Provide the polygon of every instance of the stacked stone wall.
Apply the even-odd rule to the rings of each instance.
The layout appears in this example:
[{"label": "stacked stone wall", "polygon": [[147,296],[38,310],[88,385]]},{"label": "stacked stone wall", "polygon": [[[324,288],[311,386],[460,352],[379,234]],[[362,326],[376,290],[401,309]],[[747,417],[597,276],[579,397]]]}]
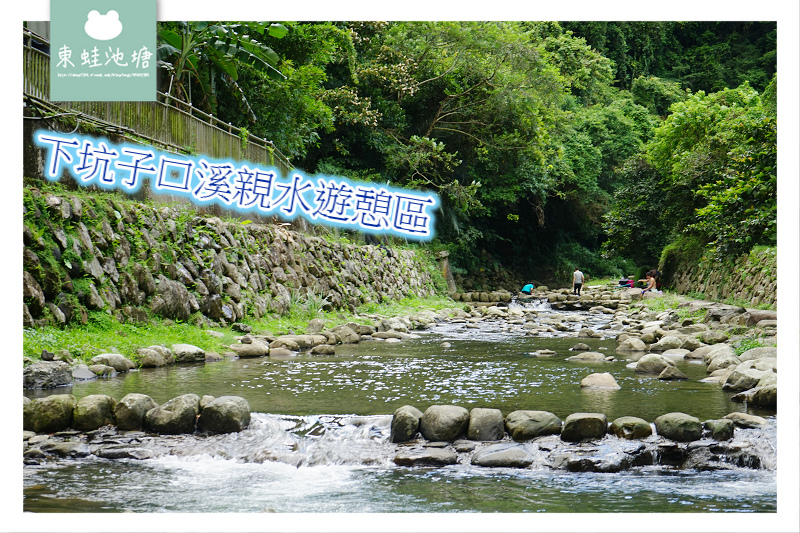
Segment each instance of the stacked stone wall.
[{"label": "stacked stone wall", "polygon": [[707,300],[724,301],[731,299],[748,302],[748,306],[768,305],[773,306],[777,304],[777,248],[769,248],[751,252],[733,261],[725,262],[704,258],[697,262],[690,264],[678,262],[662,265],[665,286],[681,294],[701,293]]},{"label": "stacked stone wall", "polygon": [[433,296],[435,289],[430,272],[437,267],[416,252],[369,245],[363,246],[297,233],[279,225],[248,223],[216,217],[202,217],[185,207],[151,206],[108,194],[93,195],[45,192],[28,186],[24,191],[23,319],[25,328],[49,324],[86,323],[89,311],[107,311],[126,321],[143,322],[154,316],[176,320],[228,324],[250,317],[259,318],[268,313],[285,314],[293,303],[333,309],[353,309],[367,303],[416,296]]}]

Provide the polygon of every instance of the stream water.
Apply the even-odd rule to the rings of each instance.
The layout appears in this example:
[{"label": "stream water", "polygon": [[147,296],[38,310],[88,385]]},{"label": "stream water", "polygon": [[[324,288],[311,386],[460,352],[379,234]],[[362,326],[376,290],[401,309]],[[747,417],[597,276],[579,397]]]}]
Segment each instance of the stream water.
[{"label": "stream water", "polygon": [[[777,506],[775,451],[777,445],[775,412],[747,411],[768,418],[768,429],[736,431],[744,439],[756,432],[767,459],[763,468],[733,468],[714,471],[678,470],[660,466],[639,467],[613,474],[566,472],[533,466],[526,469],[484,468],[463,464],[438,468],[400,468],[391,461],[397,448],[388,441],[391,412],[408,403],[423,411],[435,403],[498,408],[505,414],[518,409],[551,411],[563,419],[573,412],[603,412],[610,420],[627,414],[651,421],[667,412],[682,411],[704,420],[746,409],[718,386],[698,381],[706,376],[704,364],[678,362],[689,381],[663,381],[634,373],[623,360],[598,364],[565,361],[578,341],[589,345],[591,350],[614,355],[614,338],[576,339],[572,331],[543,336],[527,336],[523,328],[500,321],[483,323],[478,329],[464,323],[441,324],[400,343],[373,341],[337,347],[336,355],[275,357],[142,370],[53,391],[25,391],[31,397],[47,393],[106,394],[118,399],[131,392],[149,394],[158,404],[185,393],[216,396],[235,395],[248,399],[253,415],[250,428],[241,433],[203,438],[183,436],[162,439],[156,444],[173,451],[159,458],[143,460],[84,458],[24,466],[24,510],[32,512],[221,512],[357,513],[534,512],[564,513],[625,512],[776,512]],[[613,391],[581,390],[580,379],[593,372],[612,372],[622,389]],[[585,313],[575,325],[599,328],[608,320],[601,315]],[[547,348],[557,355],[541,359],[532,354]],[[540,320],[551,312],[542,308]]]}]

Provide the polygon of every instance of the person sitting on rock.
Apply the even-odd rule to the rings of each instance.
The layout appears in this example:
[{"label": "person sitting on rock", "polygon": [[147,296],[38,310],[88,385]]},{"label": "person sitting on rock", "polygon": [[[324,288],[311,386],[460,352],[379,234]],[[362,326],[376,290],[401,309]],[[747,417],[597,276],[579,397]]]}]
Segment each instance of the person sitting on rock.
[{"label": "person sitting on rock", "polygon": [[640,279],[639,282],[646,282],[646,285],[642,293],[643,294],[648,291],[655,292],[657,291],[656,284],[656,280],[651,274],[651,272],[646,272],[646,279]]}]

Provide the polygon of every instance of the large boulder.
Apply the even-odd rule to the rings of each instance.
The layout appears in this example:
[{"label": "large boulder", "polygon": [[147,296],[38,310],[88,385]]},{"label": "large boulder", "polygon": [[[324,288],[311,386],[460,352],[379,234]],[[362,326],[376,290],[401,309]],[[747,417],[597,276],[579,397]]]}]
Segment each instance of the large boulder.
[{"label": "large boulder", "polygon": [[72,369],[72,377],[74,381],[78,381],[93,380],[97,377],[95,373],[91,371],[87,365],[83,364],[76,364]]},{"label": "large boulder", "polygon": [[352,344],[360,342],[361,337],[358,333],[348,326],[346,325],[340,325],[331,329],[332,333],[336,336],[337,342],[343,344]]},{"label": "large boulder", "polygon": [[382,319],[378,327],[378,331],[382,332],[389,331],[395,331],[404,333],[408,332],[408,330],[411,324],[406,322],[400,317],[390,317],[392,318]]},{"label": "large boulder", "polygon": [[200,412],[200,398],[195,394],[184,394],[148,411],[145,416],[145,429],[162,434],[175,434],[194,433],[196,419]]},{"label": "large boulder", "polygon": [[559,434],[562,429],[562,422],[555,414],[545,411],[523,410],[519,410],[511,413],[507,416],[505,422],[506,430],[514,441],[520,441],[529,440],[538,437],[548,435]]},{"label": "large boulder", "polygon": [[740,412],[733,412],[722,418],[732,420],[737,427],[748,428],[758,428],[767,424],[767,420],[758,416]]},{"label": "large boulder", "polygon": [[658,354],[647,354],[638,361],[635,368],[635,373],[654,374],[661,374],[665,368],[672,366],[676,366],[674,362],[668,358]]},{"label": "large boulder", "polygon": [[773,310],[749,310],[742,314],[739,320],[740,325],[754,326],[765,320],[770,321],[777,321],[777,312]]},{"label": "large boulder", "polygon": [[200,415],[199,424],[199,430],[210,433],[228,433],[239,432],[249,426],[251,416],[249,403],[244,398],[236,396],[224,396],[213,399],[210,403],[204,405]]},{"label": "large boulder", "polygon": [[723,332],[716,330],[709,330],[703,332],[699,334],[699,339],[706,344],[712,345],[725,342],[729,339],[728,335]]},{"label": "large boulder", "polygon": [[431,441],[453,441],[465,434],[469,423],[469,411],[462,407],[450,405],[434,405],[425,410],[420,422],[420,430],[424,438]]},{"label": "large boulder", "polygon": [[45,302],[45,296],[41,287],[34,277],[27,270],[23,270],[23,299],[29,310],[29,311],[34,317],[40,317],[46,307]]},{"label": "large boulder", "polygon": [[672,349],[681,348],[684,341],[684,339],[680,337],[673,335],[667,335],[659,339],[658,342],[651,344],[650,350],[654,352],[663,352]]},{"label": "large boulder", "polygon": [[725,352],[721,352],[708,360],[706,371],[710,374],[717,370],[739,365],[742,361],[733,353],[729,353]]},{"label": "large boulder", "polygon": [[111,397],[106,395],[90,395],[80,399],[75,406],[73,413],[73,427],[78,430],[85,431],[89,431],[94,430],[106,425],[113,425],[115,422],[114,410],[116,401]]},{"label": "large boulder", "polygon": [[701,439],[703,426],[699,419],[684,413],[676,412],[662,415],[654,421],[658,435],[676,441],[687,442]]},{"label": "large boulder", "polygon": [[24,368],[23,373],[23,388],[28,389],[48,389],[70,384],[74,381],[69,364],[62,361],[39,361],[31,364]]},{"label": "large boulder", "polygon": [[771,358],[753,359],[735,365],[728,366],[723,378],[720,380],[725,390],[742,391],[748,390],[762,384],[762,380],[771,377],[777,378],[777,374],[776,370],[777,360]]},{"label": "large boulder", "polygon": [[612,422],[609,428],[609,433],[621,438],[628,439],[642,439],[652,435],[652,426],[646,421],[638,417],[624,416],[616,419]]},{"label": "large boulder", "polygon": [[137,367],[134,362],[120,354],[112,353],[104,353],[93,357],[90,361],[90,364],[95,365],[103,365],[112,367],[117,372],[126,372]]},{"label": "large boulder", "polygon": [[660,373],[658,377],[660,380],[669,381],[688,380],[689,378],[682,372],[676,367],[668,366]]},{"label": "large boulder", "polygon": [[136,350],[139,357],[139,366],[146,368],[159,367],[175,363],[175,357],[172,351],[163,346],[154,345]]},{"label": "large boulder", "polygon": [[770,358],[777,358],[777,347],[757,347],[746,351],[739,356],[739,359],[743,362],[755,359]]},{"label": "large boulder", "polygon": [[193,311],[192,298],[185,285],[176,281],[173,281],[160,274],[156,281],[157,293],[152,299],[150,306],[151,311],[157,315],[174,320],[187,321],[190,317]]},{"label": "large boulder", "polygon": [[606,358],[604,354],[597,352],[584,352],[573,356],[569,356],[566,360],[570,361],[592,363],[601,363],[605,362]]},{"label": "large boulder", "polygon": [[531,453],[526,450],[523,445],[512,443],[500,443],[491,445],[475,453],[471,460],[471,464],[478,466],[489,467],[526,468],[532,464],[534,459]]},{"label": "large boulder", "polygon": [[613,376],[609,373],[594,373],[583,378],[579,385],[583,388],[587,388],[604,389],[614,390],[622,388],[618,384]]},{"label": "large boulder", "polygon": [[734,422],[730,419],[716,419],[714,420],[708,420],[703,423],[703,425],[710,433],[711,438],[718,441],[729,440],[734,436]]},{"label": "large boulder", "polygon": [[683,339],[683,342],[679,348],[688,350],[692,352],[706,345],[701,342],[698,338],[692,336],[688,336]]},{"label": "large boulder", "polygon": [[573,413],[566,418],[561,432],[561,440],[568,442],[579,442],[585,440],[602,438],[607,432],[608,424],[606,415],[601,413]]},{"label": "large boulder", "polygon": [[269,355],[271,350],[270,346],[258,340],[254,340],[249,343],[231,344],[230,348],[239,358],[248,358],[263,357]]},{"label": "large boulder", "polygon": [[159,406],[150,396],[137,393],[129,393],[116,404],[114,410],[117,428],[121,430],[141,430],[144,426],[145,415],[151,410]]},{"label": "large boulder", "polygon": [[501,440],[505,434],[504,427],[504,421],[502,413],[499,409],[485,408],[473,408],[470,412],[469,423],[467,433],[467,438],[476,441],[492,441]]},{"label": "large boulder", "polygon": [[647,346],[641,339],[634,337],[629,337],[620,343],[616,349],[615,352],[620,355],[624,355],[638,353],[642,353],[647,351]]},{"label": "large boulder", "polygon": [[390,441],[396,443],[405,442],[411,440],[419,432],[420,423],[423,413],[418,409],[410,405],[406,405],[395,410],[391,424]]},{"label": "large boulder", "polygon": [[24,405],[23,410],[23,430],[32,431],[38,433],[52,433],[67,429],[72,426],[74,408],[77,402],[75,396],[68,394],[58,394],[36,399]]},{"label": "large boulder", "polygon": [[173,344],[170,349],[174,355],[176,362],[183,363],[205,362],[205,352],[203,349],[191,344]]},{"label": "large boulder", "polygon": [[757,387],[751,399],[751,403],[758,406],[776,408],[777,406],[777,385],[768,385],[761,387]]},{"label": "large boulder", "polygon": [[702,359],[708,365],[712,359],[722,355],[735,355],[735,350],[731,345],[723,343],[724,344],[706,345],[702,346],[691,353],[693,359]]}]

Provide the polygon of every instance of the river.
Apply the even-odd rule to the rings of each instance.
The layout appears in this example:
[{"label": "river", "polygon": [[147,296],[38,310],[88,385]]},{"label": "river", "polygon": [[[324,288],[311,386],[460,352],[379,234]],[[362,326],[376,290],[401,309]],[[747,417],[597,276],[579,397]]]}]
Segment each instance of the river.
[{"label": "river", "polygon": [[[253,414],[250,428],[239,434],[202,438],[187,436],[165,438],[160,442],[175,452],[148,460],[83,458],[24,466],[24,510],[33,512],[332,513],[773,513],[777,511],[776,449],[777,420],[774,411],[746,411],[768,419],[767,429],[737,431],[737,439],[756,435],[766,459],[762,468],[731,468],[712,471],[681,470],[662,466],[644,466],[612,474],[555,470],[535,465],[527,469],[485,468],[465,464],[436,468],[397,467],[392,461],[397,446],[388,442],[390,415],[396,408],[410,403],[422,411],[435,404],[498,408],[505,414],[518,409],[551,411],[563,419],[573,412],[603,412],[610,420],[627,415],[651,421],[662,414],[680,410],[704,420],[747,409],[717,385],[699,381],[706,375],[703,364],[678,362],[688,381],[666,381],[633,373],[624,360],[595,364],[566,361],[574,345],[582,341],[593,351],[614,355],[613,331],[604,338],[575,339],[573,330],[535,337],[505,320],[475,324],[442,323],[400,343],[374,341],[338,346],[334,356],[293,356],[234,360],[131,372],[108,379],[76,383],[67,391],[79,398],[91,394],[107,394],[118,399],[131,392],[149,394],[158,404],[184,393],[219,396],[235,395],[247,398]],[[592,372],[611,372],[622,389],[610,391],[582,390],[578,383]],[[588,325],[599,332],[608,319],[596,313],[574,312],[575,328]],[[552,357],[536,357],[537,350],[555,351]],[[540,320],[553,312],[542,306]],[[31,398],[48,392],[25,391]]]}]

